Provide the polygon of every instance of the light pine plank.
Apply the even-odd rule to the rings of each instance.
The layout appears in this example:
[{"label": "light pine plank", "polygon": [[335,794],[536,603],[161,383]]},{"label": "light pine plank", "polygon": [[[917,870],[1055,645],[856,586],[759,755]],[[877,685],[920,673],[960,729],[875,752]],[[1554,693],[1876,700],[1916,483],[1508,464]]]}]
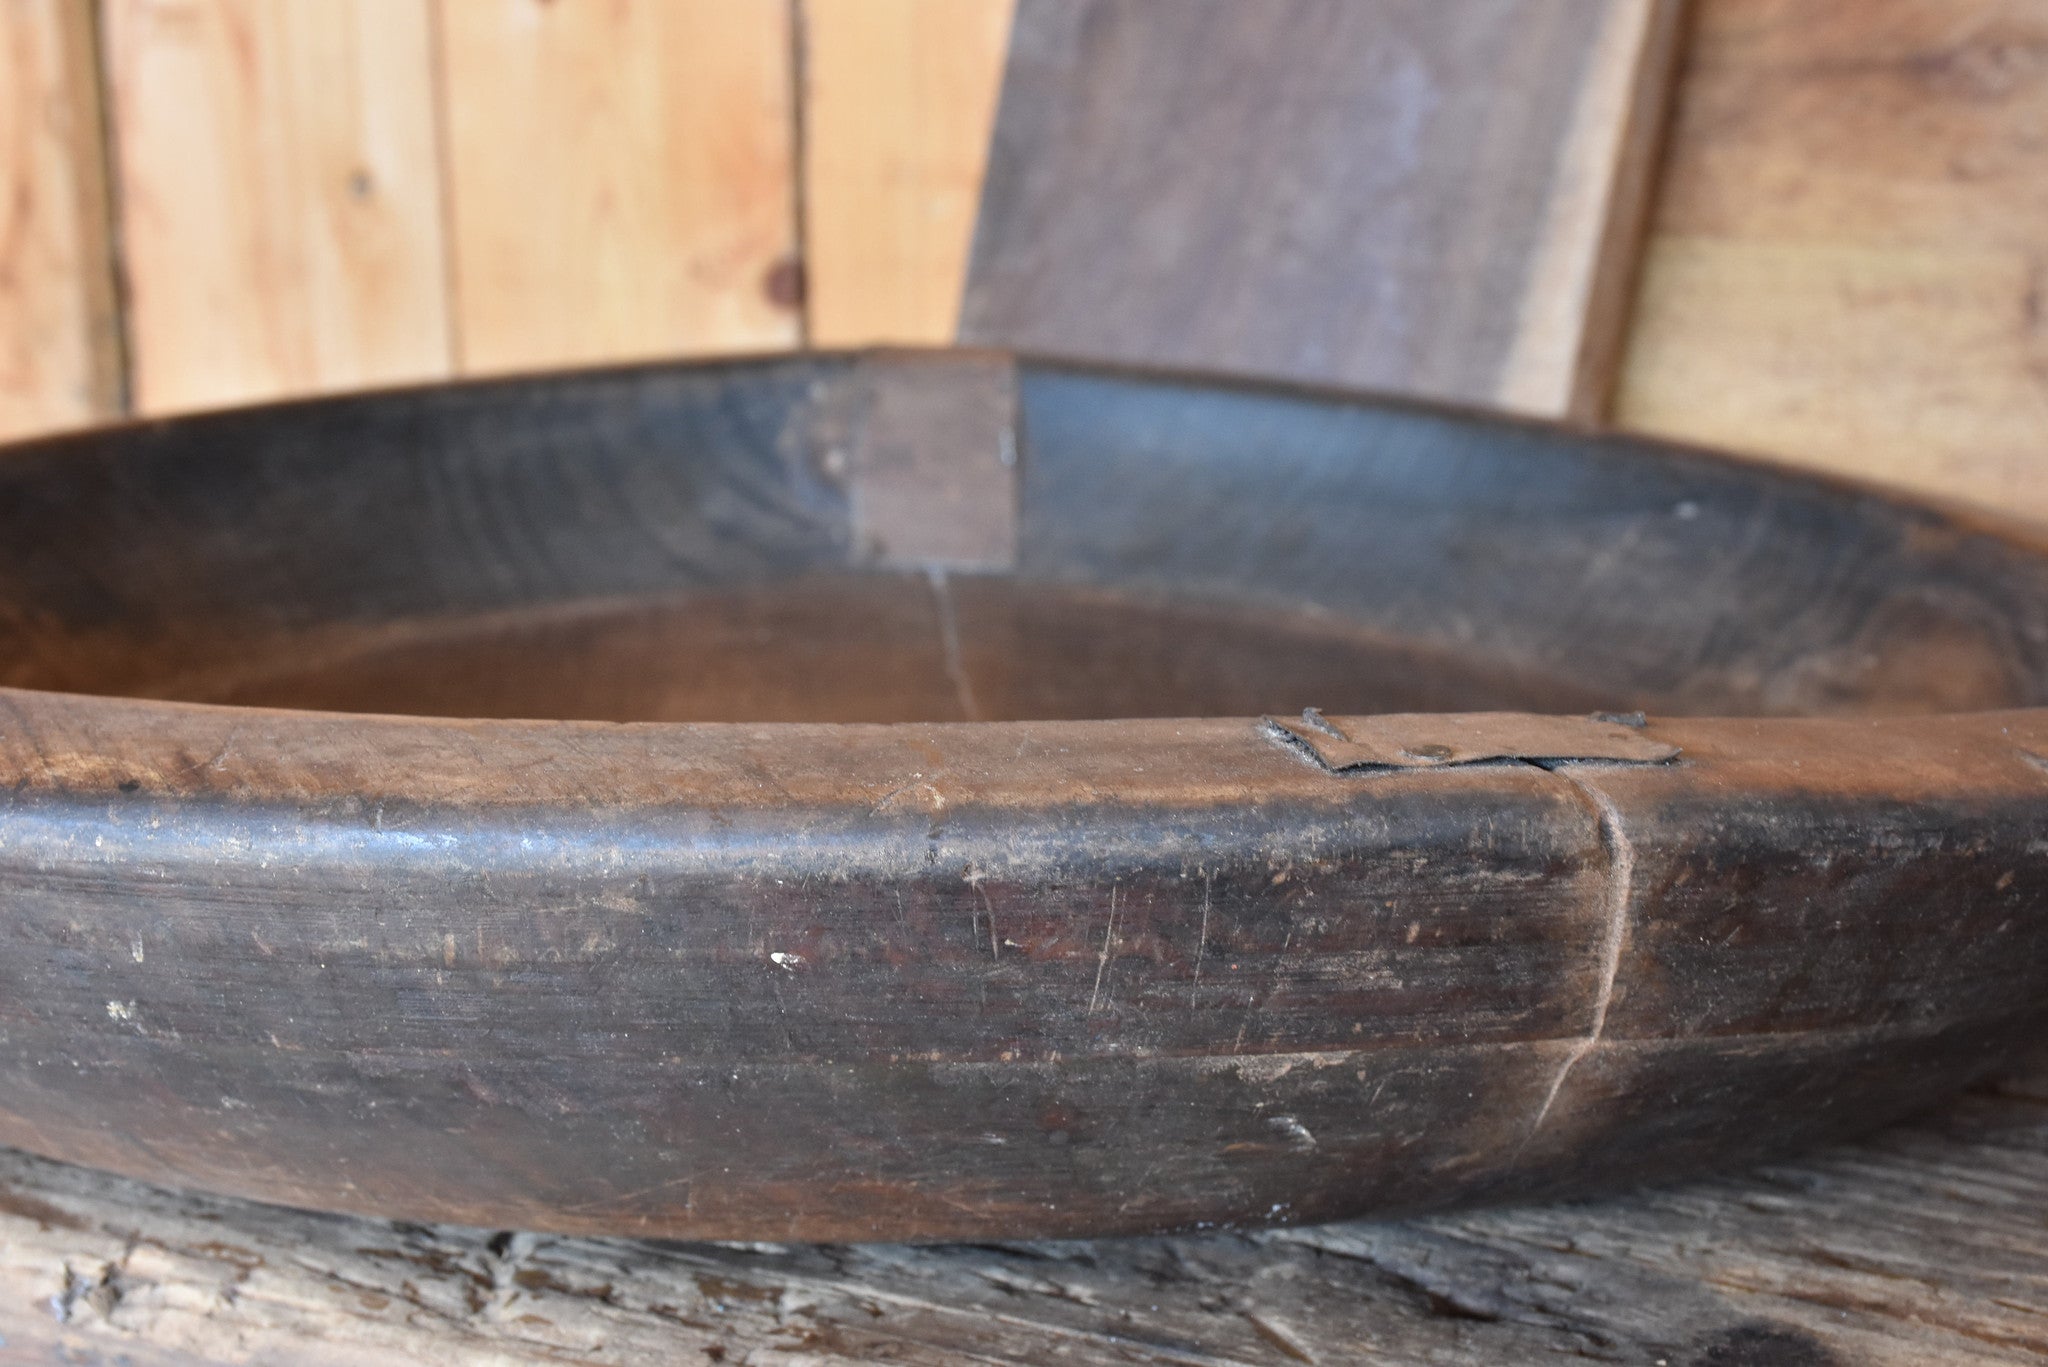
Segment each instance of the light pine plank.
[{"label": "light pine plank", "polygon": [[1675,0],[1475,0],[1450,6],[1431,0],[1263,0],[1019,0],[960,328],[964,340],[1120,361],[1226,370],[1430,396],[1549,416],[1593,417],[1603,408],[1682,12]]},{"label": "light pine plank", "polygon": [[440,15],[460,352],[465,371],[490,372],[567,364],[786,347],[801,340],[801,271],[797,263],[791,15],[788,0],[442,0]]},{"label": "light pine plank", "polygon": [[1015,0],[802,0],[805,62],[804,142],[805,208],[811,341],[826,346],[877,343],[943,344],[954,335]]},{"label": "light pine plank", "polygon": [[1668,170],[1654,222],[1616,411],[1634,429],[1767,455],[2048,519],[2048,7],[2038,0],[1702,0],[1679,98]]},{"label": "light pine plank", "polygon": [[437,376],[449,368],[445,267],[432,98],[430,25],[423,0],[106,0],[105,17],[137,408],[157,412]]},{"label": "light pine plank", "polygon": [[91,9],[77,0],[0,0],[0,439],[71,426],[110,416],[120,404],[121,364],[116,326]]}]

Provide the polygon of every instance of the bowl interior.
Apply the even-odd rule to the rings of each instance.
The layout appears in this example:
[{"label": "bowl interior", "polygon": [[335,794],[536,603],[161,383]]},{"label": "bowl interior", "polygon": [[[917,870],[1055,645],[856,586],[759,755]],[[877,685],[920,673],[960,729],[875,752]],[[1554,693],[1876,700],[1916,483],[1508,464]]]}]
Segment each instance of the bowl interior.
[{"label": "bowl interior", "polygon": [[189,700],[293,708],[461,716],[656,721],[785,721],[872,722],[1287,714],[1315,705],[1336,712],[1519,709],[1566,712],[1594,710],[1613,701],[1596,690],[1429,643],[1387,638],[1328,615],[1020,581],[1007,576],[846,574],[731,590],[609,599],[319,634],[245,650],[216,671],[182,680],[176,693]]},{"label": "bowl interior", "polygon": [[919,721],[1494,709],[1753,714],[1949,711],[2039,704],[2048,693],[2048,578],[2037,550],[1865,492],[1666,448],[1345,398],[939,356],[789,358],[454,386],[188,418],[19,447],[0,460],[0,684],[232,704],[440,715],[683,721]]}]

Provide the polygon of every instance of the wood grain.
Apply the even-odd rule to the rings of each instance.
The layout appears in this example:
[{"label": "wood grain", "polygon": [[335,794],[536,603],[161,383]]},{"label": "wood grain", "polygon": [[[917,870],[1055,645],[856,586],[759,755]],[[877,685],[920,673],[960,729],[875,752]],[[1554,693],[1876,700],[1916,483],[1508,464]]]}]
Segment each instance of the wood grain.
[{"label": "wood grain", "polygon": [[1636,429],[1767,454],[2048,518],[2048,168],[2048,6],[2028,0],[1713,0],[1699,9],[1618,402],[1619,421]]},{"label": "wood grain", "polygon": [[829,346],[891,342],[944,343],[954,336],[1015,0],[804,0],[804,192],[811,342]]},{"label": "wood grain", "polygon": [[116,317],[92,9],[69,0],[0,0],[0,404],[0,438],[89,422],[118,412],[124,388]]},{"label": "wood grain", "polygon": [[131,1362],[143,1367],[222,1361],[375,1366],[396,1361],[613,1366],[651,1361],[1152,1364],[1475,1364],[1547,1360],[1890,1367],[2034,1363],[2048,1352],[2048,1237],[2038,1213],[2048,1204],[2048,1060],[1913,1125],[1794,1164],[1605,1201],[1378,1224],[1083,1244],[1025,1243],[948,1247],[653,1244],[339,1218],[174,1192],[0,1150],[0,1363]]},{"label": "wood grain", "polygon": [[800,341],[802,274],[796,256],[792,48],[788,0],[442,0],[439,11],[461,365],[472,373],[621,359],[787,347]]},{"label": "wood grain", "polygon": [[1565,6],[1530,0],[1461,5],[1292,0],[1247,7],[1217,0],[1021,0],[960,327],[966,340],[1117,360],[1213,368],[1488,403],[1543,415],[1589,415],[1600,408],[1677,27],[1675,4],[1620,0]]},{"label": "wood grain", "polygon": [[345,0],[316,4],[269,0],[106,0],[106,33],[138,410],[149,413],[445,375],[449,366],[445,277],[431,87],[430,37],[424,0]]}]

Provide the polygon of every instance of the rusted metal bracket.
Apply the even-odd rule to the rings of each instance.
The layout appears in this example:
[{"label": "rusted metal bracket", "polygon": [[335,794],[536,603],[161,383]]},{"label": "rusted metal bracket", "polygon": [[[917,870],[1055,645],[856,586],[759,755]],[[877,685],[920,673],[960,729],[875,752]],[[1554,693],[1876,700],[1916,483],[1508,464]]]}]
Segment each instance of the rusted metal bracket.
[{"label": "rusted metal bracket", "polygon": [[1563,717],[1511,712],[1452,714],[1422,713],[1327,717],[1311,707],[1298,719],[1264,718],[1275,738],[1308,754],[1332,773],[1384,769],[1429,769],[1501,760],[1660,763],[1676,758],[1680,748],[1644,735],[1642,716]]}]

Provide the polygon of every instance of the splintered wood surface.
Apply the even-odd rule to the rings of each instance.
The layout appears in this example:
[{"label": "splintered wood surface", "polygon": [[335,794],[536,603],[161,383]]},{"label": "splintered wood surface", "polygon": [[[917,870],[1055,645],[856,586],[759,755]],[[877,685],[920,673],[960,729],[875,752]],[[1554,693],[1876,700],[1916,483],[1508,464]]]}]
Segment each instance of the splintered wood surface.
[{"label": "splintered wood surface", "polygon": [[8,1305],[0,1363],[270,1364],[783,1363],[1253,1364],[1615,1362],[1694,1367],[1906,1367],[2035,1363],[2048,1350],[2048,1059],[1916,1123],[1796,1163],[1609,1200],[1371,1224],[1122,1241],[925,1247],[677,1244],[574,1238],[342,1218],[177,1193],[0,1149],[0,1304]]},{"label": "splintered wood surface", "polygon": [[804,185],[810,340],[821,347],[882,342],[940,344],[953,338],[1015,0],[804,0]]},{"label": "splintered wood surface", "polygon": [[0,355],[0,439],[91,422],[118,412],[122,383],[113,281],[91,10],[68,0],[7,0],[0,4]]},{"label": "splintered wood surface", "polygon": [[442,0],[439,6],[460,364],[469,373],[600,361],[789,347],[801,341],[801,267],[797,257],[794,84],[789,0],[610,0],[606,3],[554,3],[550,0]]},{"label": "splintered wood surface", "polygon": [[2048,42],[2048,6],[2033,0],[1716,0],[1699,7],[1617,410],[1622,425],[1797,461],[2048,518]]},{"label": "splintered wood surface", "polygon": [[443,376],[450,354],[427,10],[423,0],[211,0],[106,0],[107,77],[119,187],[136,409],[151,413]]},{"label": "splintered wood surface", "polygon": [[1522,0],[1444,6],[1431,0],[1280,0],[1250,7],[1225,0],[1022,0],[1017,14],[960,329],[965,341],[1110,359],[1278,376],[1495,405],[1542,415],[1596,413],[1625,299],[1627,266],[1679,23],[1676,4],[1623,0],[1568,5]]}]

